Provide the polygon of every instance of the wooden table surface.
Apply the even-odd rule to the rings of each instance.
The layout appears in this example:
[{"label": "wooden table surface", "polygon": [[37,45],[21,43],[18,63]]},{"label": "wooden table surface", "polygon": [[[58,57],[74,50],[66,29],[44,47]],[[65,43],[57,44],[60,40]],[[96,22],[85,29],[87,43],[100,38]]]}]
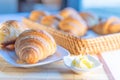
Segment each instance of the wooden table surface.
[{"label": "wooden table surface", "polygon": [[[106,74],[106,73],[103,68],[96,70],[93,72],[85,73],[81,74],[77,74],[68,69],[63,63],[63,61],[56,62],[51,64],[46,65],[32,68],[16,68],[10,65],[6,62],[0,57],[0,80],[109,80],[107,75]],[[15,14],[1,15],[0,20],[0,22],[5,22],[3,21],[14,19],[14,20],[18,20],[18,21],[22,19],[23,16],[28,16],[29,13],[23,13],[21,14]],[[97,14],[100,15],[104,13],[102,12],[104,11],[100,11],[102,13],[100,14],[99,12]],[[94,12],[96,13],[96,11],[92,11]],[[105,13],[104,15],[106,16]]]},{"label": "wooden table surface", "polygon": [[85,73],[81,74],[77,74],[68,69],[63,63],[63,61],[61,61],[49,64],[42,66],[31,68],[16,68],[10,65],[6,62],[0,57],[0,80],[108,80],[106,73],[105,73],[103,68],[101,68],[97,70],[96,70],[93,72]]}]

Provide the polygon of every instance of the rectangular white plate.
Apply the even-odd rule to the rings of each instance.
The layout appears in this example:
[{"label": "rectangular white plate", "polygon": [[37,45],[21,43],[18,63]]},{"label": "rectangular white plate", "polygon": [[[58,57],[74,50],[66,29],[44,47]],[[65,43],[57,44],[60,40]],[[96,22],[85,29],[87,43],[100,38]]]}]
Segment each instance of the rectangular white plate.
[{"label": "rectangular white plate", "polygon": [[0,50],[0,54],[5,61],[16,67],[27,67],[25,68],[29,67],[33,67],[47,64],[57,61],[61,60],[61,58],[62,60],[64,56],[68,56],[69,54],[69,52],[65,49],[59,46],[57,46],[57,51],[53,54],[55,55],[50,56],[46,59],[38,62],[39,63],[31,64],[22,63],[24,64],[18,64],[17,61],[18,57],[16,55],[14,51],[12,51]]}]

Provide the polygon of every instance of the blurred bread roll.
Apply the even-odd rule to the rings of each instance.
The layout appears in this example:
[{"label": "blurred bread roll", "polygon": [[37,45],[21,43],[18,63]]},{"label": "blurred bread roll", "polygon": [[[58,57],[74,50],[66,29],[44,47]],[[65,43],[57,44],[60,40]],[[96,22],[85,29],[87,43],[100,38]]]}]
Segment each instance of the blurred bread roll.
[{"label": "blurred bread roll", "polygon": [[62,18],[63,19],[68,18],[66,17],[71,17],[81,22],[81,23],[86,25],[86,21],[85,23],[84,19],[82,19],[82,18],[79,14],[74,8],[68,8],[70,7],[63,9],[59,14]]},{"label": "blurred bread roll", "polygon": [[41,19],[40,23],[46,26],[53,27],[53,28],[57,28],[59,23],[61,20],[59,17],[52,15],[48,15],[50,16],[45,16]]},{"label": "blurred bread roll", "polygon": [[120,32],[120,19],[116,17],[111,17],[105,20],[101,20],[101,22],[97,25],[94,27],[93,26],[93,31],[99,34],[110,34]]},{"label": "blurred bread roll", "polygon": [[98,16],[95,15],[89,12],[80,12],[80,16],[83,18],[86,23],[88,27],[88,29],[90,29],[99,23],[99,19]]},{"label": "blurred bread roll", "polygon": [[81,22],[73,17],[68,17],[66,18],[59,23],[59,28],[64,31],[72,34],[77,36],[81,36],[85,35],[85,34],[87,30],[86,24],[82,23],[82,20]]},{"label": "blurred bread roll", "polygon": [[30,20],[35,21],[40,21],[43,17],[48,15],[48,13],[43,11],[35,10],[31,12],[29,18]]},{"label": "blurred bread roll", "polygon": [[75,9],[71,8],[67,7],[69,8],[66,8],[60,11],[59,15],[63,17],[63,19],[68,17],[71,16],[79,16],[79,15],[77,11]]}]

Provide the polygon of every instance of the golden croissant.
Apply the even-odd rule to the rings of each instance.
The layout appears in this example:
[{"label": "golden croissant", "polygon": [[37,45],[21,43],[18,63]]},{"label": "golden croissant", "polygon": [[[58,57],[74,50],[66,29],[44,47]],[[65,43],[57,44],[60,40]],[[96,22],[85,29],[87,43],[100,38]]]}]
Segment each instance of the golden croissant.
[{"label": "golden croissant", "polygon": [[93,31],[94,31],[99,34],[110,34],[120,32],[120,19],[116,17],[109,17],[111,18],[106,19],[108,20],[102,21],[97,25],[94,27],[93,26]]},{"label": "golden croissant", "polygon": [[15,50],[16,54],[19,58],[21,60],[25,61],[27,63],[32,64],[44,59],[48,57],[49,56],[54,54],[56,50],[56,45],[55,41],[51,35],[44,31],[40,30],[27,30],[25,31],[21,34],[20,34],[15,43]]},{"label": "golden croissant", "polygon": [[7,21],[1,24],[0,27],[0,45],[5,45],[9,44],[14,43],[14,42],[19,35],[19,34],[28,29],[26,26],[21,23],[14,20],[10,20],[8,21]]},{"label": "golden croissant", "polygon": [[92,27],[93,27],[99,23],[99,17],[94,14],[93,14],[89,12],[80,12],[80,15],[86,23],[88,28],[88,29],[92,29]]},{"label": "golden croissant", "polygon": [[41,19],[40,23],[46,26],[57,28],[58,25],[61,19],[59,17],[51,15],[47,16],[46,16]]},{"label": "golden croissant", "polygon": [[30,20],[35,21],[40,21],[43,17],[48,15],[48,13],[46,12],[41,11],[37,10],[33,10],[30,15],[29,18]]},{"label": "golden croissant", "polygon": [[87,31],[87,27],[85,23],[84,25],[84,22],[82,20],[80,21],[75,18],[71,17],[68,17],[63,20],[61,22],[60,20],[59,27],[62,31],[67,32],[76,36],[81,36],[85,35]]}]

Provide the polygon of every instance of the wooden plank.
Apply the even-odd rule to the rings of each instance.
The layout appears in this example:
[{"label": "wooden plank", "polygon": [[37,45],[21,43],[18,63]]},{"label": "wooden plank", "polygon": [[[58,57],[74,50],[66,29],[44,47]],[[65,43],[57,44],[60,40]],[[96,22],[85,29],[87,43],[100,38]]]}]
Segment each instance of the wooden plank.
[{"label": "wooden plank", "polygon": [[27,79],[32,80],[36,79],[34,80],[41,80],[39,79],[46,80],[51,80],[49,79],[54,80],[87,80],[85,79],[90,80],[91,78],[91,80],[95,79],[96,80],[100,80],[105,79],[103,80],[108,80],[108,79],[105,73],[103,68],[100,69],[96,71],[87,73],[79,74],[77,74],[73,72],[68,68],[64,65],[63,61],[61,61],[53,63],[46,65],[36,67],[30,68],[16,68],[12,66],[7,63],[0,57],[0,80],[2,79],[7,80],[7,79],[16,80],[25,80]]}]

